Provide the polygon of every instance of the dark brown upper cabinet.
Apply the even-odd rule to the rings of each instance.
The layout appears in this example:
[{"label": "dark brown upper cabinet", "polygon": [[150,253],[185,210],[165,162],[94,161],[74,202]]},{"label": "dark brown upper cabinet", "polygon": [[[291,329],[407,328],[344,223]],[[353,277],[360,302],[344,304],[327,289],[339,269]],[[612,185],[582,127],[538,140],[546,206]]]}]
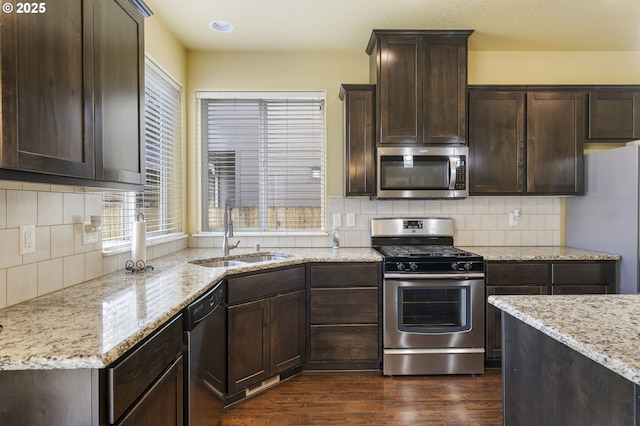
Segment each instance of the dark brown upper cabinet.
[{"label": "dark brown upper cabinet", "polygon": [[46,3],[46,12],[25,14],[9,13],[3,14],[0,30],[0,65],[2,84],[2,110],[0,178],[5,179],[135,190],[141,190],[144,184],[143,61],[143,18],[151,13],[142,2],[135,0],[57,0]]},{"label": "dark brown upper cabinet", "polygon": [[1,49],[2,101],[2,154],[0,166],[5,169],[91,179],[95,178],[93,122],[93,55],[91,43],[93,31],[93,1],[58,0],[47,4],[46,12],[29,14],[4,13],[0,27]]},{"label": "dark brown upper cabinet", "polygon": [[543,195],[575,195],[584,193],[584,161],[583,157],[585,92],[572,90],[554,90],[503,86],[490,88],[475,88],[469,90],[469,148],[470,192],[475,195],[516,195],[520,194]]},{"label": "dark brown upper cabinet", "polygon": [[623,142],[640,138],[640,88],[636,87],[631,88],[623,86],[614,90],[613,88],[605,88],[589,91],[588,96],[588,142]]},{"label": "dark brown upper cabinet", "polygon": [[102,181],[125,184],[144,185],[145,181],[144,89],[144,17],[129,0],[104,0],[96,2],[95,57],[96,114],[96,148],[102,161],[97,162],[97,178]]},{"label": "dark brown upper cabinet", "polygon": [[343,116],[344,124],[346,196],[375,196],[375,85],[342,84],[340,90],[339,98],[343,101]]},{"label": "dark brown upper cabinet", "polygon": [[374,30],[366,50],[370,57],[370,82],[376,84],[376,142],[380,144],[466,144],[467,41],[473,30]]}]

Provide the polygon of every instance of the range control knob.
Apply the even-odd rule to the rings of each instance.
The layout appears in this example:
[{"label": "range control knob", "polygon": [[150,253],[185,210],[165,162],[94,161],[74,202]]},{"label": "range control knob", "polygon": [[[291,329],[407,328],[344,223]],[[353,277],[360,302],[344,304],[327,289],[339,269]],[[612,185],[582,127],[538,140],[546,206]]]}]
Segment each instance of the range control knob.
[{"label": "range control knob", "polygon": [[396,265],[398,271],[404,271],[406,268],[405,264],[400,262],[399,261]]},{"label": "range control knob", "polygon": [[464,269],[467,271],[470,271],[472,268],[472,264],[470,262],[466,262],[464,265]]},{"label": "range control knob", "polygon": [[459,263],[457,262],[453,262],[451,265],[451,269],[454,271],[458,271],[460,269],[459,267]]},{"label": "range control knob", "polygon": [[418,267],[418,266],[415,262],[411,262],[409,265],[410,270],[414,272],[417,271]]}]

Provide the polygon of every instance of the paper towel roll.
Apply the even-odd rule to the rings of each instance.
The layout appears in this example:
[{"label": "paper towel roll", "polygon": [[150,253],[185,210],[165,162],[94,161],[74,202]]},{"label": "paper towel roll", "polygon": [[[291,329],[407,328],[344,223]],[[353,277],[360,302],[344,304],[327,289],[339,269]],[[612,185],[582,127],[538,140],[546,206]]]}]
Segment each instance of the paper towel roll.
[{"label": "paper towel roll", "polygon": [[146,223],[142,220],[137,220],[133,222],[132,239],[132,259],[135,265],[140,260],[146,263]]}]

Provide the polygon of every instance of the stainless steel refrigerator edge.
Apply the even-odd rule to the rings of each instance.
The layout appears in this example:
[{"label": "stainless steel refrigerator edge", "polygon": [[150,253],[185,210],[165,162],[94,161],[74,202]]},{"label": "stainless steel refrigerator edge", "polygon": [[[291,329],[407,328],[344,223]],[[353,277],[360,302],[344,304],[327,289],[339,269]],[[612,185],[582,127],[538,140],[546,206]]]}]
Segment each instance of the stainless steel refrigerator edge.
[{"label": "stainless steel refrigerator edge", "polygon": [[639,293],[639,247],[640,241],[639,212],[640,186],[639,176],[640,170],[640,147],[634,144],[628,146],[596,152],[585,155],[586,181],[586,191],[585,196],[566,198],[566,246],[621,255],[619,283],[619,293]]}]

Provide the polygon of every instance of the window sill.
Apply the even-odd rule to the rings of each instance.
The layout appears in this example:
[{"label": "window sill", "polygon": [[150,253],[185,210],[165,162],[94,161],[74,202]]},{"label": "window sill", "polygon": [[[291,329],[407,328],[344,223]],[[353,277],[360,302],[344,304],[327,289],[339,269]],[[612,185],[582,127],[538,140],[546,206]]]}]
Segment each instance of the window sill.
[{"label": "window sill", "polygon": [[[293,237],[298,236],[326,236],[328,235],[327,231],[300,231],[266,232],[254,231],[256,232],[248,231],[234,231],[234,237],[244,236],[253,237],[264,237],[289,236]],[[223,237],[223,231],[203,231],[196,234],[192,234],[192,237]]]},{"label": "window sill", "polygon": [[[172,234],[149,238],[146,242],[146,246],[149,247],[182,239],[186,239],[188,236],[183,233],[174,233]],[[104,248],[102,252],[103,257],[106,257],[122,253],[131,251],[131,243],[124,243],[126,244],[121,244]]]}]

